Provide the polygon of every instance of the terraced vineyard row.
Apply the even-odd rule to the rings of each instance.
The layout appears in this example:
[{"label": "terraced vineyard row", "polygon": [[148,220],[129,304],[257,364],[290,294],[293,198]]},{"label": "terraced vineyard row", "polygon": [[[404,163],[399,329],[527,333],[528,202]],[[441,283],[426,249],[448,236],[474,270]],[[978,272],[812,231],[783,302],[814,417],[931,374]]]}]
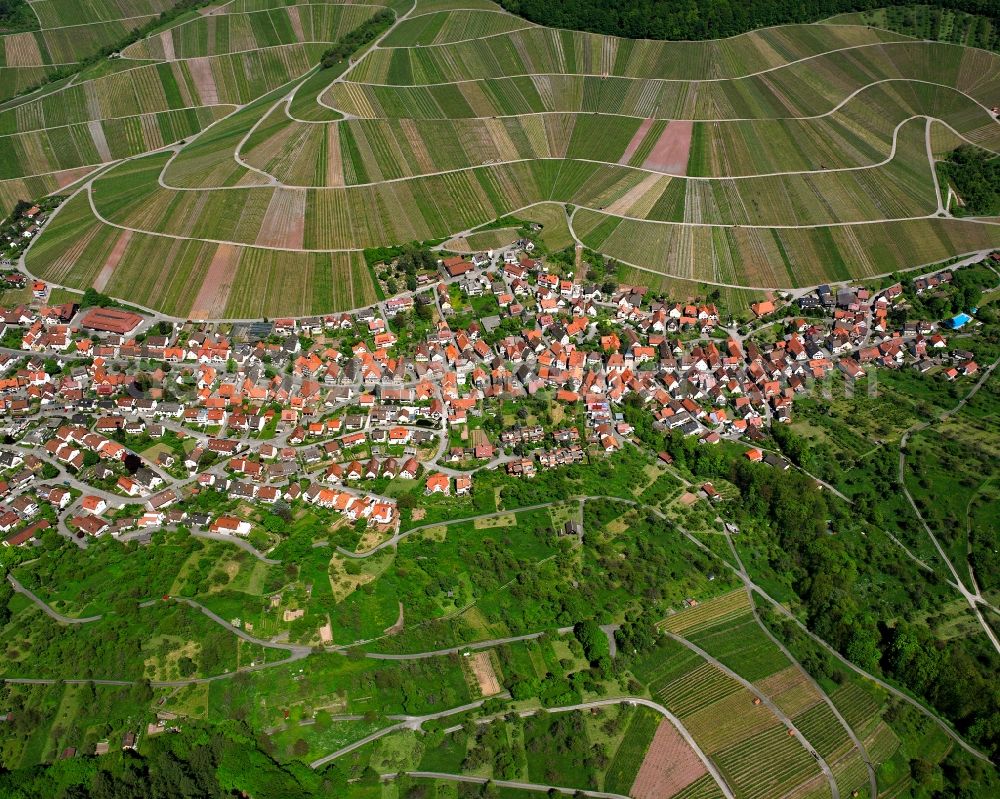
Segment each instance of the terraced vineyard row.
[{"label": "terraced vineyard row", "polygon": [[920,82],[966,93],[989,110],[1000,82],[1000,57],[945,44],[902,42],[829,53],[760,75],[716,81],[668,81],[640,78],[589,76],[555,73],[502,77],[470,78],[426,85],[388,85],[368,82],[358,69],[351,73],[352,84],[335,84],[326,99],[330,105],[360,116],[373,115],[380,117],[485,117],[559,111],[578,111],[649,118],[717,120],[740,119],[786,119],[812,117],[830,113],[854,96],[878,86]]},{"label": "terraced vineyard row", "polygon": [[[928,151],[940,155],[962,140],[1000,151],[1000,127],[989,112],[1000,90],[1000,57],[968,48],[914,40],[859,25],[786,25],[714,42],[650,42],[543,28],[511,16],[486,0],[429,0],[364,3],[242,0],[176,21],[70,85],[0,110],[0,190],[7,198],[32,188],[69,183],[84,168],[171,146],[175,151],[116,167],[86,190],[98,216],[65,230],[59,213],[47,233],[75,251],[93,252],[110,226],[136,238],[195,239],[190,262],[217,275],[243,264],[273,310],[268,270],[282,271],[284,260],[262,255],[269,252],[340,259],[368,247],[448,237],[541,202],[573,205],[572,237],[629,265],[629,277],[672,289],[695,280],[721,284],[740,303],[760,290],[878,274],[1000,244],[1000,226],[934,218],[938,208]],[[332,70],[315,69],[321,53],[385,5],[401,19],[375,47]],[[235,289],[193,295],[153,280],[148,301],[154,306],[219,313],[256,307],[253,298],[232,299]],[[59,274],[46,247],[32,247],[28,267]],[[294,279],[300,297],[284,299],[292,308],[313,307],[313,289]],[[102,274],[115,285],[104,262],[78,266],[75,279]],[[103,0],[96,24],[117,22],[110,0]]]},{"label": "terraced vineyard row", "polygon": [[128,58],[142,60],[177,60],[252,51],[262,48],[284,46],[309,42],[334,42],[376,13],[377,8],[370,6],[342,6],[320,3],[268,9],[251,12],[210,15],[192,20],[130,46],[122,54]]},{"label": "terraced vineyard row", "polygon": [[[577,31],[549,29],[521,24],[506,35],[464,40],[441,46],[412,40],[406,48],[380,50],[366,60],[354,79],[364,82],[397,84],[434,83],[525,74],[583,74],[683,80],[716,79],[738,77],[787,64],[833,50],[905,38],[898,35],[861,26],[789,26],[762,30],[724,40],[691,42],[633,41]],[[397,43],[401,38],[420,39],[419,32],[411,35],[421,17],[396,36]],[[465,26],[485,26],[491,22],[473,22],[473,12],[464,14]],[[424,31],[437,20],[426,20]]]}]

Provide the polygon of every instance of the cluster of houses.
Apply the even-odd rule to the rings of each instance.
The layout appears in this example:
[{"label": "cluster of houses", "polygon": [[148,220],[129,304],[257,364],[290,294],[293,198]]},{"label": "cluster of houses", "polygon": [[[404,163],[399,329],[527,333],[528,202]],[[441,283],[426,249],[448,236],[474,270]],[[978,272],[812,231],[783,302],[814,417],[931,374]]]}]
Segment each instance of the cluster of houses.
[{"label": "cluster of houses", "polygon": [[[435,471],[435,464],[493,463],[504,449],[503,468],[512,476],[529,478],[544,469],[583,462],[589,454],[610,453],[625,445],[632,432],[620,408],[625,401],[648,410],[657,429],[693,435],[709,445],[725,437],[761,440],[766,425],[791,421],[795,396],[836,370],[854,380],[873,367],[940,368],[947,380],[974,374],[978,368],[971,353],[950,349],[936,323],[915,321],[893,328],[889,314],[903,293],[900,284],[875,292],[862,287],[821,287],[790,305],[770,300],[753,305],[762,329],[781,321],[782,335],[742,336],[719,327],[719,310],[713,303],[664,303],[642,287],[620,286],[613,292],[551,273],[543,261],[507,251],[501,262],[478,257],[444,260],[445,281],[352,313],[227,325],[180,323],[150,327],[143,315],[117,309],[37,306],[0,309],[0,324],[22,330],[22,354],[0,353],[0,407],[5,435],[38,446],[41,458],[70,475],[98,480],[120,503],[142,504],[141,516],[107,517],[122,506],[113,501],[96,513],[76,498],[68,510],[70,527],[92,535],[177,522],[185,499],[177,483],[264,505],[301,500],[374,525],[394,525],[400,517],[395,502],[366,489],[367,482],[424,478],[425,494],[464,495],[472,490],[472,478]],[[448,428],[466,426],[503,403],[540,394],[564,407],[571,424],[514,423],[489,435],[478,429],[467,446],[444,448]],[[494,295],[503,330],[477,317],[454,326],[450,303],[456,292]],[[387,322],[419,302],[437,305],[427,336],[403,344]],[[0,532],[22,532],[33,518],[13,505],[0,513]],[[169,437],[173,442],[145,458],[125,445],[132,438],[154,444]],[[197,519],[219,532],[246,533],[228,518]],[[950,271],[916,279],[914,291],[948,282]],[[0,467],[10,484],[21,469]]]},{"label": "cluster of houses", "polygon": [[[10,217],[5,221],[0,233],[0,257],[7,261],[13,262],[26,248],[32,239],[36,237],[48,218],[49,210],[45,210],[37,204],[30,204],[20,203]],[[50,209],[58,204],[56,201],[49,201],[46,207]]]}]

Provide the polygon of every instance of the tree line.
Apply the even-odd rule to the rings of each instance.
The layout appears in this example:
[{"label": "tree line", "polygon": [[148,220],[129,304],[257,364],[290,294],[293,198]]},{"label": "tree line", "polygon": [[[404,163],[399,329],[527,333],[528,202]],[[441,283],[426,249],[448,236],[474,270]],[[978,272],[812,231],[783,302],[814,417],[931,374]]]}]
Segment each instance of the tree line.
[{"label": "tree line", "polygon": [[[880,7],[913,5],[899,0],[514,0],[498,0],[505,9],[542,25],[636,38],[675,40],[700,40],[726,37],[759,28],[782,24],[814,22],[840,13],[869,10]],[[982,15],[998,21],[997,4],[991,0],[931,0],[928,5]]]},{"label": "tree line", "polygon": [[328,69],[342,62],[362,47],[375,39],[380,33],[391,25],[395,18],[394,13],[390,10],[385,8],[345,35],[334,45],[322,54],[320,63],[321,69]]}]

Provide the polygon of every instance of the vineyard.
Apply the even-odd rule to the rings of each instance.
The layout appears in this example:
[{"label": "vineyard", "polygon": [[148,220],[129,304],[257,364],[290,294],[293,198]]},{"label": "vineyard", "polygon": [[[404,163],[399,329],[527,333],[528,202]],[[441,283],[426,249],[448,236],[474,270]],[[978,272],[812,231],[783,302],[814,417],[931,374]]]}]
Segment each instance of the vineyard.
[{"label": "vineyard", "polygon": [[[894,756],[900,743],[881,719],[884,699],[869,692],[860,682],[847,682],[828,694],[797,664],[789,661],[751,612],[746,592],[738,589],[672,615],[658,625],[663,634],[681,637],[663,641],[657,651],[639,662],[633,672],[649,689],[654,698],[677,715],[698,743],[727,776],[739,797],[781,795],[791,791],[800,796],[829,796],[829,783],[807,767],[817,764],[800,742],[805,740],[828,765],[842,796],[867,787],[866,757],[876,765]],[[754,761],[780,763],[762,780],[753,770]],[[864,744],[864,754],[857,746],[854,736]],[[706,658],[716,658],[721,665],[715,665]]]},{"label": "vineyard", "polygon": [[121,40],[132,31],[154,21],[160,13],[174,5],[170,0],[93,0],[84,4],[68,0],[37,0],[29,5],[38,25],[38,30],[0,35],[0,103],[38,84],[59,71],[63,71]]},{"label": "vineyard", "polygon": [[[552,240],[562,248],[575,242],[619,260],[626,279],[682,295],[699,283],[714,284],[739,308],[771,289],[878,275],[1000,246],[1000,227],[994,220],[949,218],[932,164],[962,142],[1000,153],[1000,126],[991,111],[1000,96],[1000,56],[961,45],[924,41],[864,24],[785,25],[709,42],[638,41],[534,25],[484,0],[387,0],[370,3],[246,0],[158,18],[167,0],[97,0],[84,8],[64,0],[32,2],[41,28],[4,37],[0,67],[18,85],[35,75],[140,28],[117,58],[92,63],[70,80],[0,105],[0,200],[6,204],[68,187],[79,192],[27,253],[26,265],[34,274],[80,289],[99,277],[108,292],[126,286],[150,306],[180,315],[308,312],[346,308],[375,296],[366,271],[351,273],[365,248],[449,238],[535,206],[551,208]],[[371,45],[328,70],[317,67],[322,55],[386,9],[392,12]],[[510,232],[475,235],[458,246],[489,248],[510,241]],[[141,267],[145,246],[171,245]]]}]

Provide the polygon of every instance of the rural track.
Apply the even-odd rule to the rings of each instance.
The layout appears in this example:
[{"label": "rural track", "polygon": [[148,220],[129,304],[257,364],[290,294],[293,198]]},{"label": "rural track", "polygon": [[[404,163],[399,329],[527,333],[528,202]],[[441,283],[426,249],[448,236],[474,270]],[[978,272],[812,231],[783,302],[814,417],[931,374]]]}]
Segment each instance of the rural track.
[{"label": "rural track", "polygon": [[484,519],[491,519],[514,514],[544,509],[568,500],[558,500],[509,510],[492,512],[485,514],[471,517],[440,522],[423,524],[395,534],[385,541],[368,550],[361,552],[351,552],[339,546],[335,547],[338,553],[353,559],[363,559],[371,556],[384,549],[395,546],[399,541],[413,534],[437,527]]},{"label": "rural track", "polygon": [[309,764],[310,768],[317,769],[330,762],[392,732],[406,729],[417,730],[425,722],[439,719],[477,709],[483,705],[488,700],[484,698],[461,706],[419,716],[397,716],[393,718],[401,719],[396,723],[376,731],[365,737],[313,761]]},{"label": "rural track", "polygon": [[[468,651],[476,651],[523,641],[535,640],[552,631],[547,630],[539,632],[501,638],[490,639],[452,647],[418,653],[398,654],[365,652],[364,656],[369,659],[395,661],[421,660],[457,654]],[[560,635],[572,632],[573,626],[559,628],[554,631]],[[348,655],[348,650],[340,648],[333,650]]]},{"label": "rural track", "polygon": [[[748,224],[664,221],[611,213],[603,209],[580,204],[574,206],[574,214],[580,209],[610,217],[653,225],[693,228],[767,230],[801,230],[860,227],[890,223],[942,219],[935,214],[850,221],[832,221],[799,225],[779,224]],[[97,220],[110,227],[139,234],[172,240],[200,242],[221,245],[230,245],[247,249],[295,253],[354,253],[364,251],[358,248],[328,248],[324,249],[283,247],[230,240],[188,236],[144,229],[113,222],[99,212],[93,200],[92,188],[87,186],[87,195],[92,213]],[[1000,221],[966,216],[952,221],[970,224],[980,224],[1000,227]],[[747,286],[736,286],[740,288],[752,288]],[[580,241],[571,230],[576,241]],[[667,277],[671,276],[663,273],[657,273]],[[24,254],[31,250],[29,245]],[[773,286],[766,290],[776,290]]]},{"label": "rural track", "polygon": [[[577,157],[571,159],[552,157],[536,158],[496,159],[489,162],[448,169],[428,171],[375,181],[358,182],[340,186],[318,186],[310,184],[292,184],[281,182],[272,174],[246,163],[240,156],[242,148],[261,124],[266,120],[273,108],[263,114],[236,146],[233,157],[239,165],[264,177],[267,181],[261,184],[225,186],[197,187],[175,186],[166,182],[163,176],[173,160],[181,152],[177,150],[158,175],[158,186],[174,192],[244,191],[250,188],[276,187],[294,189],[338,190],[356,189],[420,180],[433,177],[457,174],[490,167],[505,166],[548,160],[563,162],[567,160],[617,168],[623,171],[677,178],[693,182],[743,181],[752,179],[804,175],[816,175],[857,172],[882,168],[888,165],[895,159],[899,130],[908,122],[919,119],[937,122],[948,128],[955,136],[970,144],[988,152],[1000,154],[982,144],[973,142],[943,119],[920,114],[912,115],[899,121],[892,132],[889,154],[881,161],[855,166],[805,170],[792,170],[735,175],[692,176],[682,172],[673,172],[597,159]],[[277,101],[278,104],[289,102],[297,87]],[[302,121],[308,124],[336,124],[341,121],[316,122]],[[939,196],[937,214],[945,212]],[[566,115],[561,112],[538,112],[542,114],[552,113]],[[387,121],[381,118],[371,118],[371,121]],[[927,147],[930,156],[930,143],[928,138]],[[324,107],[344,113],[330,106]],[[739,225],[746,228],[753,225]],[[682,223],[694,225],[702,223]]]},{"label": "rural track", "polygon": [[[623,696],[558,707],[533,709],[520,712],[521,717],[541,712],[562,713],[624,704],[645,706],[668,720],[692,749],[727,799],[735,799],[735,795],[722,774],[693,738],[681,721],[662,705],[644,697]],[[419,729],[426,721],[437,720],[479,708],[487,699],[450,709],[422,716],[405,717],[397,723],[377,731],[368,736],[310,763],[311,768],[318,768],[392,732],[404,729]],[[545,786],[543,790],[568,790],[553,786]],[[594,796],[618,796],[599,792],[590,792]]]},{"label": "rural track", "polygon": [[[777,612],[792,622],[805,634],[846,667],[877,685],[895,697],[909,704],[937,725],[958,745],[971,755],[985,762],[991,762],[987,756],[969,744],[947,723],[932,710],[908,694],[864,670],[843,656],[833,647],[806,627],[791,611],[772,597],[735,566],[679,525],[673,525],[677,530],[709,557],[716,560],[739,577],[746,585],[774,607]],[[282,660],[248,667],[237,672],[228,672],[214,676],[173,681],[157,681],[150,684],[159,687],[174,687],[212,682],[231,678],[238,673],[282,666],[308,656],[310,651],[302,653],[294,652]],[[122,685],[134,684],[134,680],[71,679],[39,678],[19,678],[3,678],[5,682],[31,684],[54,684],[59,682]],[[666,523],[673,524],[660,510],[637,501],[603,495],[584,495],[568,498],[578,500],[582,498],[586,501],[613,501],[650,512]],[[462,648],[471,648],[477,642],[470,642]],[[554,503],[547,503],[533,508],[546,507]],[[478,517],[472,517],[460,521],[471,521]],[[422,653],[413,653],[410,657],[418,656]],[[332,653],[342,649],[327,650]]]},{"label": "rural track", "polygon": [[[774,286],[752,286],[701,279],[689,276],[672,275],[619,259],[615,259],[621,263],[637,270],[677,280],[683,280],[716,287],[725,288],[753,290],[761,291],[784,290],[799,292],[815,289],[818,284],[811,286],[785,288]],[[68,201],[83,191],[87,191],[89,200],[92,210],[96,212],[90,192],[93,182],[117,164],[145,157],[151,153],[142,153],[116,162],[112,162],[81,177],[75,182],[81,185],[68,195],[67,201],[60,205],[51,215],[49,224],[66,205]],[[159,311],[139,304],[126,298],[122,302],[127,302],[152,316],[154,321],[163,320],[178,322],[185,322],[187,317],[170,316]],[[36,279],[27,267],[26,261],[28,253],[41,237],[35,237],[18,259],[18,269],[29,277]],[[873,276],[872,279],[887,276],[894,273],[906,273],[929,267],[934,263],[927,263]],[[573,227],[573,219],[580,206],[575,206],[573,212],[567,215],[567,224],[571,236],[578,244],[582,244]],[[993,250],[987,249],[961,254],[980,259]],[[340,250],[325,250],[321,252],[362,252],[354,247]],[[220,318],[222,319],[207,319],[202,321],[254,321],[253,319],[239,320],[241,319]],[[515,214],[538,203],[532,203],[508,212]],[[149,235],[158,235],[170,238],[187,240],[183,237],[164,234],[149,233]],[[177,154],[176,145],[168,145],[159,151],[172,151]],[[282,251],[299,252],[302,250],[291,250],[287,248],[281,248],[263,247],[263,249],[278,249]],[[111,223],[97,215],[99,219],[107,224],[124,229],[128,228]],[[73,289],[61,284],[51,283],[55,287]],[[400,296],[413,296],[415,292],[404,292]],[[191,140],[203,134],[213,126],[209,126]],[[235,246],[254,247],[259,245],[238,244]],[[352,310],[370,307],[369,304]],[[973,218],[962,221],[978,221]],[[147,233],[147,231],[134,230],[136,232]],[[220,122],[232,115],[217,120]],[[234,243],[219,241],[215,243]],[[237,113],[238,109],[231,113]],[[162,171],[160,177],[162,179]]]},{"label": "rural track", "polygon": [[793,623],[806,635],[846,667],[877,685],[888,693],[910,705],[941,728],[947,736],[968,753],[983,762],[992,762],[988,756],[968,743],[943,719],[933,710],[906,692],[871,674],[848,659],[822,638],[814,633],[782,603],[775,599],[736,566],[717,553],[684,528],[668,519],[659,509],[633,500],[627,500],[615,497],[591,497],[596,499],[612,500],[646,510],[674,527],[705,554],[720,563],[733,573],[764,600],[768,602],[778,613]]},{"label": "rural track", "polygon": [[[596,799],[629,799],[629,797],[619,794],[607,792],[582,789],[576,789],[544,784],[531,783],[511,780],[505,780],[437,772],[407,771],[402,773],[411,778],[422,778],[442,780],[479,785],[484,785],[488,784],[500,788],[505,788],[550,794],[554,793],[563,795],[580,796]],[[395,774],[381,774],[382,781],[390,781],[395,779],[399,776]]]},{"label": "rural track", "polygon": [[[547,708],[532,708],[516,712],[523,718],[543,713],[556,713],[587,710],[621,704],[647,707],[667,719],[685,741],[689,745],[727,799],[734,799],[731,787],[710,758],[695,741],[680,719],[673,714],[664,706],[647,698],[628,695],[612,698],[588,701],[566,706]],[[475,720],[477,724],[486,723],[496,717],[488,717]]]},{"label": "rural track", "polygon": [[[312,653],[311,647],[267,640],[258,638],[233,625],[197,601],[184,597],[172,597],[173,602],[182,603],[201,612],[217,624],[243,640],[262,647],[287,651],[299,659]],[[101,614],[85,617],[68,617],[58,612],[17,580],[12,573],[8,573],[7,578],[13,589],[24,596],[37,606],[47,615],[59,623],[70,625],[79,625],[97,622],[108,614]],[[137,604],[142,608],[151,607],[164,600],[150,599]]]},{"label": "rural track", "polygon": [[[462,83],[520,78],[567,76],[573,77],[612,78],[618,80],[645,81],[657,83],[722,83],[763,76],[835,54],[860,50],[918,46],[922,45],[934,47],[945,46],[966,49],[965,45],[928,40],[902,39],[895,41],[881,41],[864,43],[826,50],[759,70],[718,77],[706,77],[695,75],[688,77],[667,78],[641,77],[590,72],[528,73],[514,73],[463,79],[451,81],[399,84],[383,84],[371,82],[355,82],[359,85],[369,85],[396,88],[447,86]],[[420,45],[418,49],[412,46],[405,49],[415,49],[426,50],[451,47],[450,42],[436,45]]]},{"label": "rural track", "polygon": [[[941,728],[949,738],[971,755],[985,762],[991,762],[988,756],[968,743],[944,720],[934,711],[904,691],[871,674],[848,659],[823,639],[814,633],[786,607],[771,596],[744,572],[707,546],[689,531],[671,521],[658,509],[635,500],[603,495],[588,495],[581,497],[587,501],[606,501],[617,502],[650,512],[664,522],[672,525],[684,536],[708,556],[718,561],[737,576],[749,588],[770,604],[783,616],[791,621],[804,633],[845,666],[911,706]],[[553,502],[537,506],[530,506],[530,510],[557,504]],[[575,495],[559,502],[582,498]],[[480,517],[471,517],[460,521],[468,522]],[[496,515],[486,513],[487,517]],[[497,512],[508,513],[513,511]]]},{"label": "rural track", "polygon": [[675,642],[688,649],[741,685],[759,699],[760,701],[804,748],[813,756],[828,781],[833,799],[840,799],[840,793],[831,769],[824,759],[811,743],[796,728],[793,722],[775,702],[752,683],[728,667],[716,658],[687,639],[668,631],[662,631],[665,635]]},{"label": "rural track", "polygon": [[748,598],[750,610],[758,626],[764,634],[795,667],[832,713],[860,755],[865,765],[869,783],[869,797],[878,797],[879,793],[876,770],[866,746],[820,684],[791,652],[771,631],[763,622],[757,610],[746,568],[730,534],[726,532],[726,540],[738,567],[738,574]]},{"label": "rural track", "polygon": [[48,616],[59,623],[69,625],[79,625],[98,621],[102,618],[101,614],[85,617],[68,617],[55,610],[22,584],[12,573],[7,573],[7,580],[15,591],[23,595],[42,610]]},{"label": "rural track", "polygon": [[933,420],[916,425],[905,432],[900,441],[897,479],[901,490],[941,559],[952,575],[954,586],[970,607],[977,620],[996,652],[1000,655],[1000,641],[990,625],[983,616],[979,606],[984,600],[980,593],[969,590],[931,528],[925,520],[905,482],[906,448],[910,435],[926,429],[949,418],[960,411],[987,381],[1000,363],[999,358],[985,369],[981,377],[968,393],[952,408],[941,413]]}]

